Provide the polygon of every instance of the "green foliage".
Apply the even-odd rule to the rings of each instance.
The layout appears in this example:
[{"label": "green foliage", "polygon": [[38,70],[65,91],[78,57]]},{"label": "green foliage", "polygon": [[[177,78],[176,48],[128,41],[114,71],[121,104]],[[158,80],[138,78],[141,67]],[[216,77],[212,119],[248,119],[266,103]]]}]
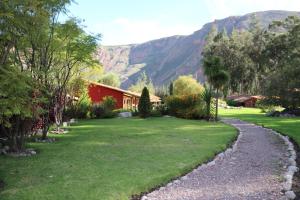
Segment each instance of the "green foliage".
[{"label": "green foliage", "polygon": [[177,117],[189,119],[202,119],[206,118],[206,106],[201,95],[185,95],[181,96],[174,95],[167,97],[166,102],[169,114]]},{"label": "green foliage", "polygon": [[87,87],[87,85],[83,79],[79,76],[71,80],[69,84],[68,85],[68,94],[72,96],[73,97],[81,97],[85,91]]},{"label": "green foliage", "polygon": [[162,112],[161,114],[160,110],[154,109],[156,110],[151,110],[150,115],[152,117],[162,117]]},{"label": "green foliage", "polygon": [[65,109],[64,113],[68,118],[72,118],[83,119],[90,118],[91,106],[91,101],[88,95],[87,89],[85,87],[85,89],[80,97],[78,101],[73,104],[69,106]]},{"label": "green foliage", "polygon": [[92,116],[95,118],[111,118],[116,117],[117,114],[118,113],[113,111],[116,105],[116,100],[111,96],[105,96],[100,104],[96,104],[92,106]]},{"label": "green foliage", "polygon": [[233,106],[233,107],[237,106],[237,102],[231,99],[229,100],[226,101],[226,102],[228,106]]},{"label": "green foliage", "polygon": [[208,85],[204,85],[204,90],[201,95],[204,102],[205,102],[206,108],[206,118],[209,119],[211,118],[211,113],[212,99],[213,95],[212,92],[212,88],[207,86]]},{"label": "green foliage", "polygon": [[220,96],[219,91],[221,91],[227,88],[228,87],[226,87],[229,81],[229,76],[228,72],[224,70],[224,66],[222,61],[220,57],[210,56],[208,57],[206,57],[204,61],[204,72],[207,77],[208,82],[212,87],[212,88],[216,90],[216,101],[215,120],[219,119],[218,118],[218,101]]},{"label": "green foliage", "polygon": [[300,54],[300,19],[296,17],[289,17],[284,22],[276,23],[271,26],[271,30],[275,29],[285,29],[286,31],[279,34],[270,32],[268,39],[268,43],[265,52],[266,55],[269,59],[268,65],[271,71],[266,75],[267,79],[264,85],[264,93],[271,101],[276,102],[276,104],[289,109],[295,109],[300,107],[300,58],[299,60]]},{"label": "green foliage", "polygon": [[168,115],[169,113],[169,112],[168,108],[166,104],[160,104],[162,105],[158,105],[155,109],[161,113],[161,115]]},{"label": "green foliage", "polygon": [[140,93],[143,91],[144,87],[148,87],[147,88],[150,94],[155,94],[155,89],[153,84],[151,80],[151,79],[148,78],[145,72],[142,72],[136,83],[130,86],[128,90],[135,92]]},{"label": "green foliage", "polygon": [[[96,35],[90,35],[85,32],[80,24],[81,22],[74,18],[68,19],[62,23],[59,19],[59,15],[67,12],[66,7],[71,1],[67,0],[42,1],[38,0],[27,1],[11,0],[9,1],[5,0],[0,2],[0,28],[1,32],[0,37],[0,67],[4,66],[15,67],[20,72],[28,75],[29,79],[40,87],[35,87],[34,93],[38,95],[38,98],[44,99],[43,102],[35,105],[36,109],[42,108],[44,112],[39,116],[42,121],[43,134],[43,138],[47,137],[47,133],[53,119],[59,126],[62,120],[62,115],[66,101],[67,93],[70,89],[68,85],[74,76],[79,74],[81,69],[96,65],[99,62],[94,59],[93,54],[97,47],[97,42],[100,36]],[[32,94],[31,102],[35,102],[36,97]],[[81,93],[76,85],[77,91],[73,93]],[[16,121],[10,123],[18,123]]]},{"label": "green foliage", "polygon": [[100,83],[111,86],[116,87],[120,87],[121,83],[120,79],[118,75],[113,73],[108,73],[103,75],[102,75],[98,81]]},{"label": "green foliage", "polygon": [[149,92],[147,88],[148,87],[144,87],[143,91],[142,92],[140,100],[139,99],[138,109],[140,117],[144,118],[149,117],[150,113],[151,113],[152,107],[150,100]]},{"label": "green foliage", "polygon": [[184,95],[199,94],[204,90],[203,86],[196,81],[198,80],[194,79],[191,75],[187,76],[179,76],[178,79],[175,80],[172,85],[173,85],[173,91],[174,95]]},{"label": "green foliage", "polygon": [[37,92],[37,87],[34,83],[30,77],[30,74],[20,72],[16,67],[12,66],[2,66],[0,69],[0,78],[1,82],[0,87],[0,128],[1,132],[0,136],[8,139],[8,145],[10,146],[10,150],[15,151],[21,151],[25,146],[25,140],[28,134],[29,135],[31,130],[33,126],[33,122],[37,119],[39,115],[43,113],[43,109],[38,105],[44,101],[39,96]]}]

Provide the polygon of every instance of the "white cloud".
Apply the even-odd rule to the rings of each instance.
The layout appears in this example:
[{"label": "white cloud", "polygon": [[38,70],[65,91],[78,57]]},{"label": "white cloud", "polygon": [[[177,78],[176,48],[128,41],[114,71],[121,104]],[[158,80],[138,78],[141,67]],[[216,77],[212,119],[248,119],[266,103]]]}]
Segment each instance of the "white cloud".
[{"label": "white cloud", "polygon": [[97,25],[98,29],[103,31],[103,44],[108,45],[125,44],[146,42],[147,41],[164,37],[176,35],[185,35],[190,34],[199,28],[198,24],[194,26],[190,25],[180,24],[170,25],[166,25],[159,21],[153,20],[132,20],[125,18],[119,18],[114,20],[110,23],[102,23]]},{"label": "white cloud", "polygon": [[[111,21],[99,22],[92,27],[89,28],[95,32],[101,32],[103,36],[102,44],[107,45],[127,44],[134,43],[139,43],[168,36],[177,35],[187,35],[201,28],[202,23],[207,23],[217,19],[221,19],[230,16],[237,15],[241,15],[252,12],[267,10],[281,10],[300,11],[300,0],[198,0],[199,4],[196,5],[190,4],[190,6],[199,6],[199,12],[194,14],[194,21],[181,21],[180,15],[177,15],[176,19],[168,17],[167,13],[160,13],[153,19],[145,19],[145,16],[138,18],[132,18],[120,17]],[[170,6],[169,11],[171,14],[172,10],[172,6]]]}]

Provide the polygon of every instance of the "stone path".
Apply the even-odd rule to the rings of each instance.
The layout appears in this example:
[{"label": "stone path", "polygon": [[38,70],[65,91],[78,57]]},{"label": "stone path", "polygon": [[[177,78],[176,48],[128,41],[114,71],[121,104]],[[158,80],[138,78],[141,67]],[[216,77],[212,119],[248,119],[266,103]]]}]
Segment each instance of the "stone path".
[{"label": "stone path", "polygon": [[178,180],[171,183],[143,197],[142,199],[153,200],[213,200],[217,199],[228,200],[235,200],[260,199],[273,200],[286,199],[281,191],[283,189],[284,173],[288,165],[288,160],[287,147],[284,142],[280,137],[261,127],[238,120],[224,120],[224,122],[232,125],[239,129],[241,133],[239,138],[234,147],[232,152],[227,152],[221,155],[219,159],[197,169]]}]

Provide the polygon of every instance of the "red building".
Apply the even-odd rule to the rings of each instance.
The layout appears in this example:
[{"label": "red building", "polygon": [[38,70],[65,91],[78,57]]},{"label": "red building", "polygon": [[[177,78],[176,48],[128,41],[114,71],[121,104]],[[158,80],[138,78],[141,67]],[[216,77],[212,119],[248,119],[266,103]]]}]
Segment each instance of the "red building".
[{"label": "red building", "polygon": [[[114,87],[103,84],[93,82],[88,85],[88,93],[91,99],[92,103],[96,104],[101,102],[105,96],[111,96],[116,99],[116,109],[137,109],[138,107],[139,100],[142,94],[129,91]],[[151,103],[155,106],[159,105],[161,103],[161,99],[159,97],[152,95],[150,95],[150,99]]]},{"label": "red building", "polygon": [[255,107],[255,105],[258,99],[259,100],[264,98],[261,96],[242,95],[232,95],[234,96],[230,96],[226,99],[229,100],[231,100],[235,102],[236,102],[236,106],[251,107]]}]

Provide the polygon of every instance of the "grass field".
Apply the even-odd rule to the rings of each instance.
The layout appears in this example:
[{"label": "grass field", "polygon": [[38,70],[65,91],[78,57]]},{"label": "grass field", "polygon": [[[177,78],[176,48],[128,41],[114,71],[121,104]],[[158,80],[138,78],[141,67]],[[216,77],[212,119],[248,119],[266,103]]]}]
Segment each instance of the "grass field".
[{"label": "grass field", "polygon": [[87,120],[72,126],[68,134],[56,136],[58,141],[52,144],[30,143],[29,146],[34,148],[39,152],[36,156],[24,158],[13,158],[0,156],[0,178],[6,183],[4,189],[0,193],[0,200],[53,200],[62,199],[81,200],[85,199],[118,200],[129,199],[132,194],[138,194],[160,184],[165,183],[169,180],[190,170],[197,165],[213,157],[216,152],[223,150],[226,146],[236,135],[236,129],[221,123],[210,123],[203,121],[197,121],[172,118],[160,118],[138,119],[127,119]]},{"label": "grass field", "polygon": [[269,117],[265,116],[265,113],[262,113],[260,109],[252,108],[244,108],[240,109],[221,109],[220,112],[221,117],[225,117],[236,118],[247,121],[252,122],[259,125],[262,125],[287,135],[292,138],[300,145],[300,117],[295,118],[277,117]]}]

